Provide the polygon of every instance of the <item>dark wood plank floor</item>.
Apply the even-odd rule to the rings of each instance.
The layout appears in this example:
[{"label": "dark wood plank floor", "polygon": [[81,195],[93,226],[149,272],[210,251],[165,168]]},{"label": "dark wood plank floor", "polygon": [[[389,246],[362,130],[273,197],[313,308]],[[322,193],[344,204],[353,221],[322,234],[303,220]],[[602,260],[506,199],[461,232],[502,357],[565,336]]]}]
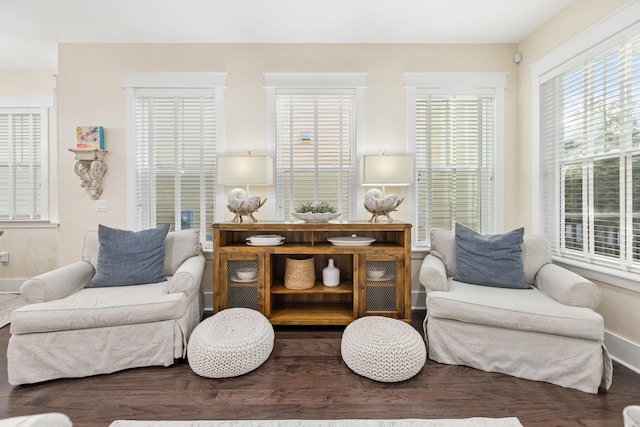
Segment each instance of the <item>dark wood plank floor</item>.
[{"label": "dark wood plank floor", "polygon": [[[8,384],[6,370],[6,348],[9,337],[9,326],[0,330],[0,418],[54,411],[66,413],[77,427],[107,427],[114,419],[256,419],[429,418],[505,417],[517,416],[525,427],[578,426],[622,427],[622,411],[625,406],[640,403],[640,375],[615,363],[613,385],[609,392],[593,395],[552,385],[483,372],[465,367],[443,365],[429,361],[417,376],[404,382],[388,384],[378,383],[354,374],[343,363],[340,356],[340,343],[343,327],[277,327],[274,350],[268,361],[257,370],[241,377],[215,380],[198,377],[183,360],[169,368],[155,367],[134,369],[112,374],[80,379],[62,379],[34,385],[13,387]],[[414,313],[414,326],[420,331],[423,311]]]}]

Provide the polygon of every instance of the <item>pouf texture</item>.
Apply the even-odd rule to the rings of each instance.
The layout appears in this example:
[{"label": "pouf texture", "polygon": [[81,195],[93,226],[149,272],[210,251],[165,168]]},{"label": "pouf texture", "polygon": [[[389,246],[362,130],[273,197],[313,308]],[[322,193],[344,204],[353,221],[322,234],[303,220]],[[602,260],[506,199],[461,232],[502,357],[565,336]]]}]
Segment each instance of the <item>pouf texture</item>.
[{"label": "pouf texture", "polygon": [[426,347],[423,339],[419,332],[410,325],[397,319],[379,316],[367,316],[355,320],[346,327],[341,340],[341,352],[343,360],[350,369],[360,375],[381,382],[396,382],[406,380],[418,374],[426,362]]},{"label": "pouf texture", "polygon": [[254,370],[264,363],[269,357],[273,349],[275,335],[273,328],[266,317],[257,311],[245,308],[231,308],[219,312],[202,322],[194,329],[188,342],[187,355],[189,366],[198,375],[210,378],[224,378],[242,375]]}]

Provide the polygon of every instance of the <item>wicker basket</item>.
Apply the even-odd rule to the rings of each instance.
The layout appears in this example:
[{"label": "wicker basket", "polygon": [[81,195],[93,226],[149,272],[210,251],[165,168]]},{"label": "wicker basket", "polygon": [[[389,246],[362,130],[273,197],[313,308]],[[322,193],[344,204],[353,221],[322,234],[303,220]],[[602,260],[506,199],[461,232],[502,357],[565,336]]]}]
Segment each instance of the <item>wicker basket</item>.
[{"label": "wicker basket", "polygon": [[303,257],[299,258],[287,257],[286,259],[284,285],[287,289],[309,289],[313,287],[315,283],[315,271],[314,256],[309,257]]}]

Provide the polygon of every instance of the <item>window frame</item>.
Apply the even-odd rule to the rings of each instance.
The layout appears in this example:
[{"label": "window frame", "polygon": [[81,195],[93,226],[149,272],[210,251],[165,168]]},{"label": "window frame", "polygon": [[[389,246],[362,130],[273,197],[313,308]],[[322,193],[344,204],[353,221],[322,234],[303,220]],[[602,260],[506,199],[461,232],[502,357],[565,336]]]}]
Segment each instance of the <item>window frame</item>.
[{"label": "window frame", "polygon": [[[195,92],[212,93],[215,98],[215,120],[216,158],[220,155],[224,136],[223,125],[224,121],[223,112],[224,99],[223,95],[226,84],[226,73],[122,73],[122,85],[125,91],[126,105],[126,129],[127,185],[127,226],[132,229],[136,229],[136,198],[135,131],[135,113],[136,91],[151,94],[155,91],[162,95],[167,96],[173,93],[177,96],[191,94]],[[199,227],[200,240],[206,250],[212,249],[212,243],[206,240],[206,236],[211,233],[211,229]],[[212,206],[214,218],[218,217],[218,204]],[[215,177],[214,192],[217,198],[217,177]]]},{"label": "window frame", "polygon": [[[343,220],[355,220],[357,216],[357,206],[362,205],[364,199],[361,193],[357,191],[357,169],[358,163],[357,159],[361,158],[363,151],[365,92],[367,85],[367,73],[263,73],[264,83],[267,94],[267,147],[268,156],[276,160],[275,174],[277,177],[277,157],[276,93],[278,89],[320,94],[332,91],[338,91],[346,89],[355,90],[355,115],[353,119],[355,123],[354,129],[355,133],[353,153],[354,157],[353,167],[354,181],[354,188],[349,190],[351,198],[347,201],[352,218],[339,218]],[[283,218],[289,221],[288,214],[278,207],[276,203],[270,203],[268,211],[269,216],[275,218]],[[277,183],[269,188],[269,197],[273,200],[277,200]]]},{"label": "window frame", "polygon": [[[419,95],[427,93],[431,95],[468,95],[493,96],[495,100],[494,159],[494,199],[492,227],[494,232],[501,232],[504,228],[504,96],[507,73],[501,72],[432,72],[425,73],[405,73],[404,77],[407,94],[407,114],[408,124],[407,128],[408,144],[412,153],[415,157],[416,147],[416,100]],[[428,229],[425,240],[418,240],[418,231],[419,205],[416,201],[413,206],[414,224],[412,235],[412,245],[415,250],[428,250],[430,246]],[[415,200],[417,196],[417,189],[415,185],[410,187],[410,199]],[[415,182],[418,182],[419,168],[415,167]]]},{"label": "window frame", "polygon": [[[50,153],[55,153],[55,150],[50,150],[50,140],[49,136],[50,130],[50,115],[55,113],[49,111],[55,107],[53,96],[43,95],[28,95],[26,96],[0,96],[0,112],[7,114],[17,114],[26,113],[39,115],[40,119],[40,196],[41,210],[39,219],[27,220],[23,219],[15,220],[10,219],[6,220],[0,220],[0,227],[5,228],[45,227],[53,223],[51,221],[55,214],[50,211],[49,199],[53,190],[49,178],[50,170],[49,166],[50,162]],[[53,160],[57,159],[57,155],[52,154]]]},{"label": "window frame", "polygon": [[[640,2],[631,2],[576,36],[568,40],[539,59],[530,66],[530,73],[532,100],[532,124],[531,129],[532,151],[532,209],[531,213],[533,233],[543,233],[543,220],[545,213],[542,206],[541,167],[540,149],[541,141],[541,87],[543,83],[612,48],[640,31]],[[607,266],[561,256],[553,254],[553,260],[560,265],[564,266],[590,279],[597,280],[630,290],[639,291],[638,274]],[[557,201],[554,220],[558,225],[560,220],[559,201],[561,189],[559,183],[555,189],[554,200]],[[548,237],[556,240],[555,244],[559,245],[560,233]]]}]

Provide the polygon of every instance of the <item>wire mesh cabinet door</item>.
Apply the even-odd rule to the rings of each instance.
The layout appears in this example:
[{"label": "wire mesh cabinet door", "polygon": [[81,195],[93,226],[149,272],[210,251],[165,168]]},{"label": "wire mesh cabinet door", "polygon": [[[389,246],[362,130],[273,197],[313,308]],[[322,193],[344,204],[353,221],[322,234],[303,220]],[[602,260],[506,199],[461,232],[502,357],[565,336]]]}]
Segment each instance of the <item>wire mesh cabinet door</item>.
[{"label": "wire mesh cabinet door", "polygon": [[359,316],[370,315],[379,315],[402,319],[405,318],[405,305],[404,296],[405,270],[403,257],[392,255],[365,255],[360,267],[358,282],[359,296]]},{"label": "wire mesh cabinet door", "polygon": [[223,254],[221,257],[221,265],[219,277],[220,299],[218,306],[220,310],[228,308],[242,307],[257,310],[264,314],[264,291],[265,287],[264,256],[251,254]]}]

